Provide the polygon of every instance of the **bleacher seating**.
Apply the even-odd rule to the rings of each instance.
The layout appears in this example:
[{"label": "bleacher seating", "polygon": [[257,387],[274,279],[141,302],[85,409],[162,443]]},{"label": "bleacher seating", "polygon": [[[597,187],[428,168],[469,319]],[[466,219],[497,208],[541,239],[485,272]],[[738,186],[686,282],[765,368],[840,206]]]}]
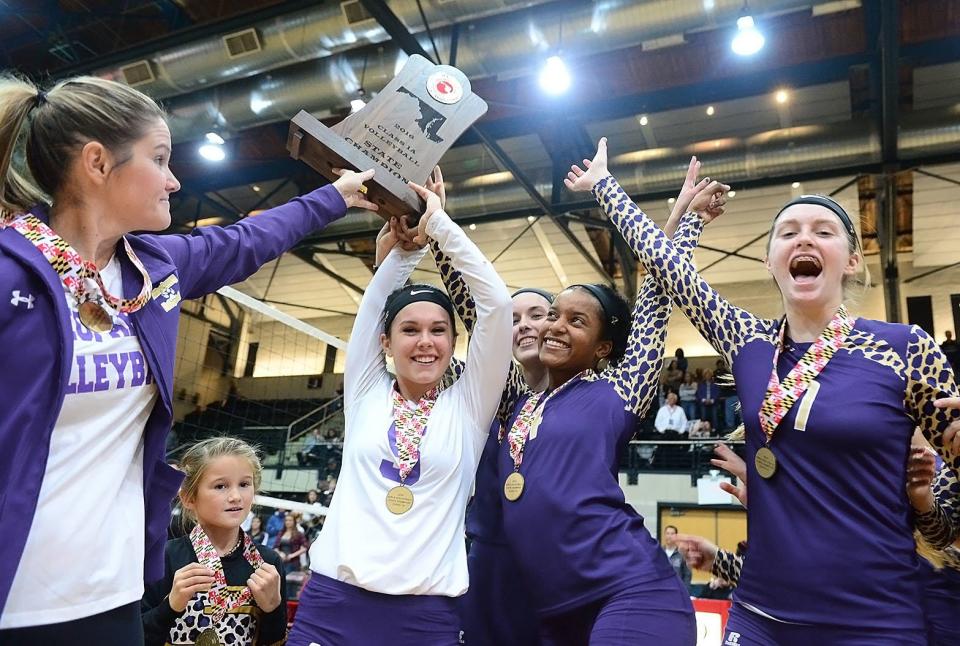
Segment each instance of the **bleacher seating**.
[{"label": "bleacher seating", "polygon": [[[207,437],[222,435],[231,435],[258,445],[266,454],[273,454],[282,449],[286,440],[288,427],[295,421],[331,401],[323,399],[252,400],[240,398],[230,398],[224,404],[214,403],[201,410],[194,411],[185,416],[183,420],[175,423],[173,428],[179,445],[191,443]],[[320,422],[328,413],[328,409],[321,409],[301,423],[306,428],[311,423]]]}]

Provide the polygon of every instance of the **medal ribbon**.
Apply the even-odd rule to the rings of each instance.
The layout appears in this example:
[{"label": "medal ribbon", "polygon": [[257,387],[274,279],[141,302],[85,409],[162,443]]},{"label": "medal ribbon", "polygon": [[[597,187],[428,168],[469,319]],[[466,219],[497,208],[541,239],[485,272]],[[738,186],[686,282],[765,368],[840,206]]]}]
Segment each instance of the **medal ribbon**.
[{"label": "medal ribbon", "polygon": [[761,427],[769,443],[778,425],[797,400],[801,398],[811,384],[844,343],[855,324],[855,318],[848,316],[845,306],[841,304],[831,321],[811,347],[804,354],[782,382],[778,379],[777,364],[784,343],[786,320],[781,323],[778,341],[773,357],[773,367],[759,415]]},{"label": "medal ribbon", "polygon": [[[514,464],[514,470],[518,471],[522,462],[525,445],[531,429],[539,423],[548,402],[568,386],[592,371],[588,369],[581,372],[544,397],[544,393],[534,393],[526,401],[514,421],[507,434],[509,452]],[[537,406],[542,398],[544,400],[542,406]]]},{"label": "medal ribbon", "polygon": [[83,260],[76,250],[39,218],[31,214],[21,214],[10,220],[0,222],[0,229],[10,227],[20,233],[38,249],[60,277],[64,285],[75,295],[78,305],[83,302],[92,300],[98,302],[103,299],[115,310],[121,313],[132,313],[142,308],[151,298],[152,284],[146,269],[137,257],[126,238],[123,239],[127,256],[143,277],[143,287],[138,296],[132,299],[124,299],[113,296],[107,291],[99,271],[93,262]]},{"label": "medal ribbon", "polygon": [[[239,594],[230,594],[227,590],[227,584],[222,564],[221,559],[211,541],[198,523],[191,532],[190,537],[192,546],[200,564],[214,572],[214,582],[207,594],[211,605],[214,624],[222,620],[229,610],[248,603],[252,596],[252,591],[246,585]],[[243,553],[244,557],[254,570],[259,569],[264,562],[253,541],[247,533],[243,531]]]},{"label": "medal ribbon", "polygon": [[426,393],[419,401],[411,406],[395,388],[392,389],[393,403],[393,415],[396,432],[397,464],[401,485],[419,460],[419,446],[426,429],[429,416],[442,389],[438,386]]}]

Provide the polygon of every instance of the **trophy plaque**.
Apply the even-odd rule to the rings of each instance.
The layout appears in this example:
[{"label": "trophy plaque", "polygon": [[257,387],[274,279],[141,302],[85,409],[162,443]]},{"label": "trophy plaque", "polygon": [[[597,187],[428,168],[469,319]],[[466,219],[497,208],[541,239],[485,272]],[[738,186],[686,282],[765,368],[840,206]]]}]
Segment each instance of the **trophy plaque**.
[{"label": "trophy plaque", "polygon": [[287,146],[293,158],[302,160],[331,181],[338,179],[332,169],[339,168],[363,171],[372,168],[376,170],[374,178],[366,183],[368,199],[379,206],[379,213],[385,220],[407,214],[414,223],[422,212],[423,202],[407,184],[408,180],[423,186],[443,155],[465,130],[486,112],[487,104],[471,91],[470,82],[462,72],[451,66],[435,65],[421,55],[412,55],[394,79],[364,107],[329,129],[306,111],[300,111],[291,121]]}]

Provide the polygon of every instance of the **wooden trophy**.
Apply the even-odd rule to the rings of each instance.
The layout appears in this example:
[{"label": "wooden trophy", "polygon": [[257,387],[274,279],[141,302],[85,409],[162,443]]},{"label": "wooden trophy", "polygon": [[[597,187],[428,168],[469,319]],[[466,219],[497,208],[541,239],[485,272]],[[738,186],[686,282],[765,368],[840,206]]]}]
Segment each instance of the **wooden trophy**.
[{"label": "wooden trophy", "polygon": [[435,65],[421,55],[412,55],[394,79],[364,107],[329,129],[306,111],[300,111],[291,121],[287,146],[293,158],[302,160],[331,181],[338,179],[332,169],[341,168],[362,171],[372,168],[376,170],[374,178],[366,183],[368,199],[379,206],[379,215],[386,219],[408,215],[411,224],[417,220],[424,206],[418,195],[407,184],[408,180],[423,185],[443,155],[465,130],[487,111],[487,104],[471,91],[470,82],[462,72],[451,66]]}]

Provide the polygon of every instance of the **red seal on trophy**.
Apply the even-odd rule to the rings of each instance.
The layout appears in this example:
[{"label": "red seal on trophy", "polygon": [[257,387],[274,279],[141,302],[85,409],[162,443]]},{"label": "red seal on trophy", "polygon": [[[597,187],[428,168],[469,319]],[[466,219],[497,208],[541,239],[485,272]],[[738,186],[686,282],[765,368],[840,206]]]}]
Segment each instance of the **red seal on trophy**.
[{"label": "red seal on trophy", "polygon": [[454,104],[461,100],[463,96],[463,89],[460,81],[450,74],[443,72],[437,72],[428,76],[427,85],[427,89],[430,96],[439,102],[445,104]]}]

